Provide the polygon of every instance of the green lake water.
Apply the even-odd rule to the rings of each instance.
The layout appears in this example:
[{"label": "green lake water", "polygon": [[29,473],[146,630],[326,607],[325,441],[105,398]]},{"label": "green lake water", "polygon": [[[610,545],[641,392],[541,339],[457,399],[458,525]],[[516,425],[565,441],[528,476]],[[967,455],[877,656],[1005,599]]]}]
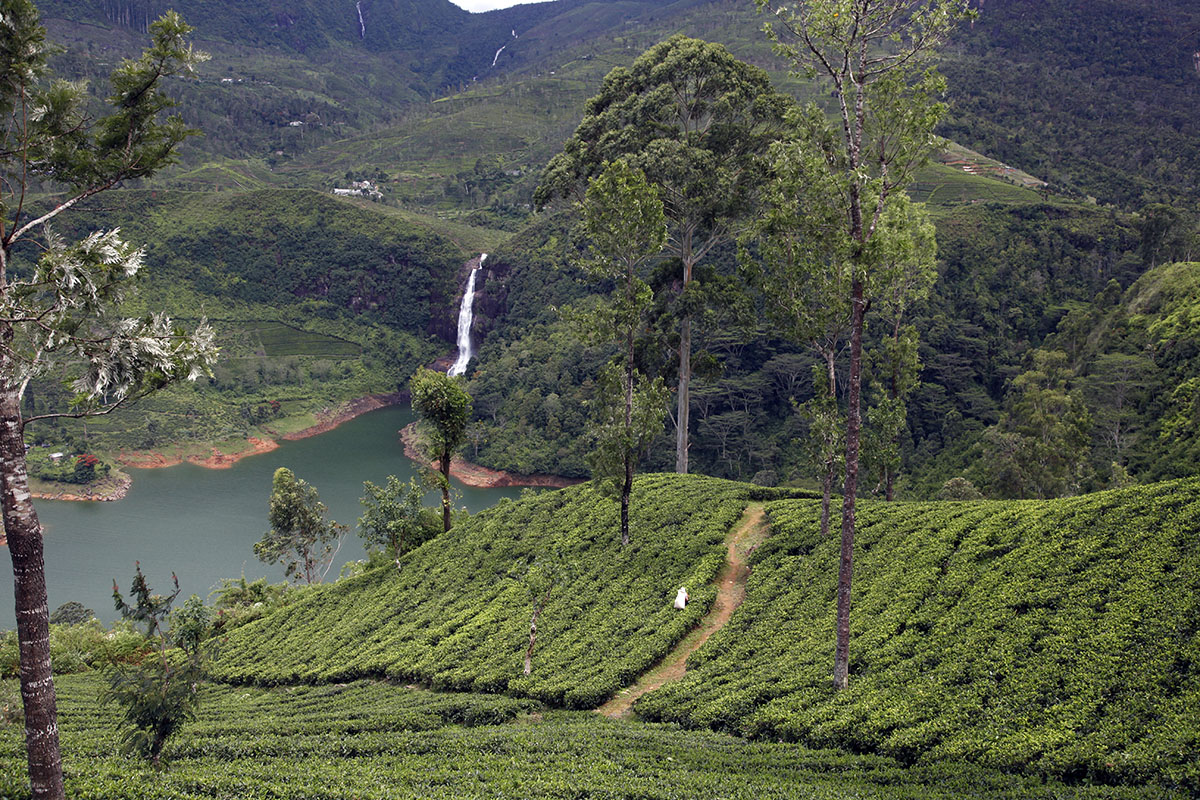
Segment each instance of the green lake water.
[{"label": "green lake water", "polygon": [[[336,577],[342,563],[365,557],[361,541],[354,532],[365,479],[381,485],[391,473],[405,481],[414,474],[413,463],[404,456],[397,432],[414,418],[407,405],[372,411],[317,437],[281,444],[280,449],[243,459],[229,469],[213,470],[187,464],[162,469],[130,470],[134,482],[126,498],[109,504],[37,500],[36,504],[45,532],[45,557],[50,610],[68,601],[82,602],[106,622],[116,618],[111,593],[113,579],[127,593],[137,560],[155,591],[169,591],[171,572],[177,574],[182,590],[180,602],[194,592],[204,598],[224,578],[283,579],[283,567],[260,563],[251,548],[267,528],[266,516],[273,472],[284,466],[317,488],[333,519],[350,526],[329,578]],[[496,503],[500,498],[518,496],[520,489],[473,489],[459,485],[460,503],[475,513]],[[11,563],[5,551],[0,560],[0,581],[5,589],[0,599],[0,628],[14,628]],[[429,505],[438,505],[438,495],[430,494]]]}]

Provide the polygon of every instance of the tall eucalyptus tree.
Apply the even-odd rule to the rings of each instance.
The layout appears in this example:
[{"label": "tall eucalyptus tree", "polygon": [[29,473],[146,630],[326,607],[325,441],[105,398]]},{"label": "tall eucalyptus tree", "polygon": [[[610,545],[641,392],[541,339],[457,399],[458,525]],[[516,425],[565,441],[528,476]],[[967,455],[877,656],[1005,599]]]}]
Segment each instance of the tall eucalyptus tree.
[{"label": "tall eucalyptus tree", "polygon": [[933,129],[946,110],[940,99],[946,84],[933,67],[936,51],[958,21],[971,15],[970,0],[803,0],[786,4],[770,0],[755,0],[760,9],[772,12],[766,31],[796,71],[829,81],[835,103],[834,124],[817,107],[795,117],[803,155],[820,197],[815,202],[830,208],[838,226],[829,230],[832,268],[844,271],[850,309],[845,468],[834,681],[839,689],[848,686],[850,594],[861,425],[862,349],[866,315],[882,288],[890,283],[887,273],[897,266],[896,251],[903,248],[906,235],[893,223],[903,216],[903,190],[937,144]]},{"label": "tall eucalyptus tree", "polygon": [[542,207],[558,196],[582,197],[589,180],[602,172],[608,162],[623,159],[658,187],[671,234],[664,252],[679,258],[683,268],[677,285],[679,326],[676,434],[676,472],[687,473],[693,320],[704,301],[702,289],[694,279],[695,266],[717,246],[732,239],[752,210],[765,173],[765,157],[769,143],[779,136],[790,99],[774,91],[766,72],[736,59],[724,46],[677,35],[647,50],[628,68],[616,68],[607,75],[600,92],[587,102],[585,116],[561,153],[553,157],[543,172],[534,201]]}]

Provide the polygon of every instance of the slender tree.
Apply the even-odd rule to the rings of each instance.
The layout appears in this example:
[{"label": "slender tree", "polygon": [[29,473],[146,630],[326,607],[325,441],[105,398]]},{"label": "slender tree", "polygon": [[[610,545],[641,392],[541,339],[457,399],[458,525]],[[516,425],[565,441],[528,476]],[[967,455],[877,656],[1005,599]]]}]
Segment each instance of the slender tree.
[{"label": "slender tree", "polygon": [[766,73],[733,57],[723,46],[677,35],[648,50],[628,68],[616,68],[607,76],[599,93],[588,101],[584,118],[563,150],[546,165],[534,200],[542,207],[557,196],[582,195],[589,180],[602,172],[608,163],[623,158],[659,188],[670,233],[666,250],[680,259],[678,373],[676,425],[676,472],[687,473],[693,326],[696,306],[703,304],[703,290],[695,284],[696,265],[717,246],[732,239],[751,210],[765,170],[764,156],[771,141],[779,135],[790,100],[773,89]]},{"label": "slender tree", "polygon": [[465,440],[467,425],[471,416],[471,397],[462,387],[462,380],[425,368],[419,368],[409,382],[412,406],[423,423],[423,434],[430,447],[430,455],[439,462],[440,484],[443,498],[443,530],[448,531],[451,527],[450,470],[451,458]]},{"label": "slender tree", "polygon": [[840,219],[834,237],[834,263],[846,272],[850,307],[845,476],[838,590],[837,631],[833,677],[835,687],[846,688],[849,674],[849,621],[861,426],[862,348],[866,316],[872,300],[870,290],[880,264],[886,261],[888,229],[880,223],[894,195],[901,192],[936,145],[933,129],[945,110],[938,98],[944,90],[944,81],[932,66],[935,52],[957,22],[970,15],[969,0],[803,0],[786,6],[769,0],[755,0],[760,9],[773,13],[766,29],[777,49],[797,71],[829,80],[836,107],[836,127],[816,108],[796,118],[806,145],[820,155],[821,179],[816,188]]},{"label": "slender tree", "polygon": [[291,470],[281,467],[274,473],[268,513],[270,528],[253,547],[256,557],[267,563],[281,563],[285,565],[285,574],[298,580],[303,579],[307,584],[320,583],[328,573],[347,527],[327,518],[327,506],[319,500],[317,489],[295,476]]},{"label": "slender tree", "polygon": [[848,261],[838,208],[830,199],[836,196],[836,186],[824,164],[821,148],[800,137],[775,143],[771,148],[772,178],[765,188],[759,217],[743,238],[739,257],[750,282],[759,288],[767,314],[785,337],[808,344],[820,360],[814,374],[814,396],[797,408],[809,422],[808,451],[817,464],[822,484],[822,537],[829,536],[832,491],[838,467],[843,461],[836,450],[844,447],[844,432],[838,430],[844,419],[839,407],[837,358],[844,348],[851,323]]},{"label": "slender tree", "polygon": [[363,516],[358,519],[359,534],[368,548],[381,547],[392,557],[399,571],[401,556],[436,535],[440,526],[433,509],[425,507],[423,502],[427,489],[412,478],[405,485],[395,475],[389,475],[383,488],[368,481],[364,482],[364,495],[360,500],[364,510]]},{"label": "slender tree", "polygon": [[[47,64],[51,50],[31,0],[0,0],[0,506],[13,568],[29,773],[34,798],[61,798],[64,794],[54,689],[51,676],[41,528],[30,495],[24,448],[25,425],[37,419],[106,414],[178,378],[194,378],[206,372],[215,354],[211,329],[202,324],[190,334],[178,328],[162,313],[131,320],[118,315],[123,292],[142,265],[142,251],[122,241],[117,231],[97,232],[72,245],[48,232],[48,223],[86,199],[129,180],[147,177],[171,161],[177,145],[192,133],[178,117],[159,119],[172,102],[159,90],[164,77],[188,72],[200,58],[185,41],[189,28],[172,12],[151,26],[151,45],[139,59],[124,61],[112,74],[111,112],[95,120],[85,113],[86,91],[82,84],[51,80]],[[32,380],[43,377],[64,380],[75,392],[71,405],[60,411],[24,418],[21,402]],[[57,198],[48,204],[32,201],[31,193],[51,189]]]},{"label": "slender tree", "polygon": [[605,339],[618,345],[620,367],[614,364],[605,369],[598,386],[602,397],[600,414],[592,431],[597,443],[590,460],[595,474],[603,485],[614,487],[621,503],[621,544],[629,544],[629,508],[633,478],[639,456],[655,433],[661,429],[667,395],[662,380],[646,381],[635,368],[635,344],[652,301],[650,288],[639,276],[639,268],[662,250],[667,234],[663,206],[656,189],[648,183],[642,172],[621,161],[615,161],[590,183],[584,204],[584,225],[591,244],[583,265],[593,279],[611,282],[614,288],[607,302],[602,303],[588,319],[589,339]]},{"label": "slender tree", "polygon": [[[212,614],[194,594],[182,608],[171,614],[171,607],[180,592],[177,579],[172,575],[174,590],[169,596],[152,594],[138,563],[130,592],[131,604],[124,599],[114,580],[113,593],[115,606],[125,619],[146,626],[146,639],[158,652],[158,658],[149,658],[139,664],[114,664],[107,672],[109,686],[103,696],[104,700],[117,703],[122,708],[123,718],[122,740],[127,752],[147,758],[156,769],[160,767],[163,748],[184,723],[194,717],[199,701],[199,686],[203,677],[203,645],[208,632]],[[172,657],[169,648],[176,648],[183,658]],[[171,620],[170,630],[163,627],[169,615]]]},{"label": "slender tree", "polygon": [[883,262],[877,272],[884,280],[878,281],[873,304],[887,330],[872,359],[878,398],[868,413],[871,425],[871,457],[879,476],[876,492],[882,488],[887,501],[894,501],[895,479],[900,463],[900,436],[906,422],[908,397],[919,384],[918,332],[914,326],[905,322],[913,304],[927,296],[937,278],[935,229],[922,204],[909,203],[905,195],[895,194],[881,219],[881,225],[889,229],[885,233],[887,246],[883,251]]},{"label": "slender tree", "polygon": [[529,641],[524,659],[523,674],[530,675],[533,668],[533,658],[537,637],[537,622],[549,603],[551,595],[555,589],[568,583],[572,573],[567,567],[567,563],[559,552],[551,556],[538,558],[528,569],[523,580],[531,606],[531,615]]}]

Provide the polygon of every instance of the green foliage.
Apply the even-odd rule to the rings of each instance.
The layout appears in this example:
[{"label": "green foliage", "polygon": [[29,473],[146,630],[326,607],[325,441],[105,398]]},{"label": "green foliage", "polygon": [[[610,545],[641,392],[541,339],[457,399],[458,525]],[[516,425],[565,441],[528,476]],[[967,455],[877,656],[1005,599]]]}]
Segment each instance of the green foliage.
[{"label": "green foliage", "polygon": [[1200,128],[1193,112],[1196,74],[1192,61],[1194,47],[1177,45],[1177,31],[1194,30],[1200,18],[1195,5],[1185,0],[1164,0],[1152,6],[1120,0],[1092,6],[1088,15],[1073,14],[1070,4],[1059,2],[985,4],[971,28],[960,33],[941,66],[955,90],[950,113],[938,132],[967,146],[1035,174],[1053,184],[1055,191],[1084,194],[1131,209],[1150,201],[1195,200],[1196,188],[1187,176],[1196,174],[1199,155],[1194,145]]},{"label": "green foliage", "polygon": [[441,528],[436,511],[423,505],[427,488],[411,478],[405,486],[395,475],[389,475],[383,488],[368,481],[364,481],[364,496],[360,500],[365,511],[358,521],[358,532],[368,550],[380,549],[398,561],[401,556],[437,535]]},{"label": "green foliage", "polygon": [[281,563],[285,565],[285,575],[297,581],[304,580],[306,584],[320,583],[328,572],[346,529],[345,525],[326,519],[327,507],[320,501],[316,488],[299,479],[288,468],[280,467],[274,473],[269,501],[268,520],[271,527],[254,546],[255,556],[267,563]]},{"label": "green foliage", "polygon": [[464,441],[465,427],[471,415],[471,398],[462,387],[460,382],[449,376],[432,370],[421,368],[413,376],[409,382],[412,406],[422,421],[424,433],[432,448],[431,455],[443,458],[459,448]]},{"label": "green foliage", "polygon": [[70,601],[61,605],[50,614],[49,620],[50,624],[61,624],[74,625],[87,622],[95,617],[95,612],[76,601]]},{"label": "green foliage", "polygon": [[983,499],[983,495],[970,480],[960,476],[950,479],[944,483],[936,499],[940,500],[957,501],[978,500]]},{"label": "green foliage", "polygon": [[[531,495],[474,516],[402,557],[399,572],[389,564],[312,592],[258,621],[232,631],[213,670],[221,679],[245,682],[335,681],[372,676],[427,683],[437,688],[502,691],[571,707],[595,707],[655,662],[693,627],[713,601],[717,590],[710,583],[725,560],[724,536],[740,515],[746,487],[709,478],[653,475],[640,478],[634,484],[630,546],[614,550],[612,533],[617,527],[617,509],[589,485]],[[529,600],[524,578],[531,564],[557,552],[572,576],[551,594],[539,624],[537,668],[529,678],[522,677],[522,658],[529,640]],[[686,611],[672,614],[671,601],[678,586],[698,587]]]},{"label": "green foliage", "polygon": [[218,634],[260,618],[275,608],[295,598],[300,589],[286,583],[270,584],[265,577],[248,583],[243,575],[238,579],[223,579],[220,585],[212,592],[218,597],[213,606],[212,633]]},{"label": "green foliage", "polygon": [[640,268],[663,249],[668,234],[664,209],[657,187],[648,183],[644,174],[621,160],[606,165],[603,172],[590,181],[583,205],[584,226],[590,241],[588,258],[582,263],[591,278],[615,284],[609,297],[576,322],[588,342],[607,339],[617,346],[619,356],[600,374],[598,407],[589,432],[596,444],[588,460],[594,475],[621,503],[621,543],[629,543],[628,510],[632,481],[637,464],[653,437],[661,431],[669,395],[662,380],[648,381],[635,368],[635,342],[645,331],[645,317],[652,300],[651,288],[639,277]]},{"label": "green foliage", "polygon": [[977,468],[978,479],[991,495],[1006,498],[1026,497],[1047,498],[1076,494],[1087,477],[1085,471],[1090,467],[1088,447],[1091,431],[1091,419],[1080,395],[1067,389],[1067,356],[1064,352],[1036,350],[1032,353],[1033,368],[1015,377],[999,425],[985,431],[982,440],[983,453]]},{"label": "green foliage", "polygon": [[[649,382],[635,370],[627,379],[617,365],[609,364],[597,380],[598,398],[588,437],[592,447],[587,459],[597,484],[605,494],[617,499],[622,497],[626,474],[626,464],[630,464],[630,474],[654,437],[662,432],[669,394],[661,378]],[[626,380],[632,385],[629,396],[625,394]]]},{"label": "green foliage", "polygon": [[[978,796],[1008,800],[1179,800],[1187,795],[1151,787],[1098,785],[1008,774],[962,763],[908,767],[886,757],[807,748],[773,741],[750,741],[712,732],[605,719],[588,712],[547,711],[533,701],[508,697],[428,692],[384,682],[358,681],[337,685],[265,688],[215,685],[202,687],[202,704],[195,719],[172,739],[166,750],[172,769],[160,773],[112,752],[111,710],[96,703],[98,680],[89,676],[72,676],[58,681],[69,796],[83,800],[200,800],[236,796],[244,800],[312,800],[313,795],[368,800],[450,797],[482,800],[502,795],[543,800],[580,796],[653,799],[720,797],[732,800],[788,800],[802,796],[830,800],[954,800]],[[30,796],[17,743],[20,725],[0,725],[0,794],[23,800]]]},{"label": "green foliage", "polygon": [[1194,758],[1200,691],[1195,667],[1200,639],[1200,480],[1191,479],[1054,501],[860,504],[853,636],[857,643],[849,691],[835,692],[827,684],[834,618],[829,605],[836,581],[837,543],[820,540],[818,503],[786,500],[767,507],[776,533],[756,551],[745,601],[725,628],[691,658],[683,680],[643,698],[635,708],[643,717],[896,757],[911,764],[969,760],[993,768],[1116,782],[1152,781],[1195,793],[1200,782]]},{"label": "green foliage", "polygon": [[[137,665],[115,664],[108,669],[106,677],[108,685],[102,696],[104,703],[114,703],[121,708],[121,738],[126,751],[148,760],[155,769],[159,768],[164,746],[183,724],[194,717],[199,700],[198,690],[203,674],[201,664],[202,644],[207,632],[209,615],[199,598],[193,595],[175,620],[169,609],[179,593],[178,581],[172,576],[175,587],[174,593],[165,596],[152,594],[138,563],[130,592],[135,602],[131,606],[122,596],[114,583],[113,594],[116,608],[126,620],[146,626],[145,640],[159,652]],[[167,650],[174,644],[184,653],[182,659],[173,657]],[[170,632],[165,628],[168,616],[172,616]]]},{"label": "green foliage", "polygon": [[[141,663],[154,648],[131,623],[120,621],[107,628],[98,620],[90,619],[79,623],[51,623],[50,628],[50,647],[52,671],[56,675],[70,674],[105,668],[120,663]],[[0,677],[12,678],[19,676],[19,650],[16,631],[8,631],[0,635]]]},{"label": "green foliage", "polygon": [[438,461],[441,480],[443,529],[448,532],[452,523],[451,488],[449,483],[451,459],[466,439],[466,428],[471,416],[471,397],[463,387],[460,379],[421,366],[410,380],[408,386],[413,410],[419,417],[418,429],[423,441],[427,443],[428,455]]}]

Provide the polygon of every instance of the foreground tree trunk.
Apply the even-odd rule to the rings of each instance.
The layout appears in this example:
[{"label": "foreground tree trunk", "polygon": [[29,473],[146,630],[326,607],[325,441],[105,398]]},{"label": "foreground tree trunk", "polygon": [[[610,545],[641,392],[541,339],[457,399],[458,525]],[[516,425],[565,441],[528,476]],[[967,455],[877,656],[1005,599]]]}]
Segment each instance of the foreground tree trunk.
[{"label": "foreground tree trunk", "polygon": [[836,645],[833,681],[836,688],[844,689],[848,687],[849,667],[849,619],[851,603],[851,585],[853,566],[853,548],[856,526],[856,510],[855,505],[857,489],[861,419],[860,407],[861,389],[862,341],[866,304],[862,279],[857,275],[852,283],[853,311],[851,331],[847,417],[846,464],[837,596]]},{"label": "foreground tree trunk", "polygon": [[[0,472],[0,499],[2,503],[4,528],[13,568],[16,619],[20,654],[20,681],[25,720],[25,731],[28,765],[33,797],[59,800],[65,797],[58,732],[55,689],[52,680],[49,639],[47,593],[44,575],[43,545],[40,527],[28,485],[18,389],[4,376],[8,374],[7,364],[0,364],[0,462],[5,466]],[[12,339],[10,329],[5,332],[3,345]]]}]

